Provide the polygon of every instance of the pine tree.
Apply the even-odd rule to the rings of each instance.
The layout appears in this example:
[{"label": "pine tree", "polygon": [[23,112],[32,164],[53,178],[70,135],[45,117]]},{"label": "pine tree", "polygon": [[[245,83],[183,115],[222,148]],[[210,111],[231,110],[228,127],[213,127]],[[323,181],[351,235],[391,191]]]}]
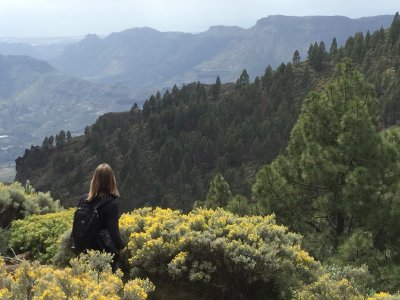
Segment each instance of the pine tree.
[{"label": "pine tree", "polygon": [[70,144],[72,140],[72,136],[70,131],[68,129],[66,137],[66,141],[69,145]]},{"label": "pine tree", "polygon": [[49,149],[50,147],[49,140],[47,136],[46,136],[42,144],[42,148],[45,149]]},{"label": "pine tree", "polygon": [[220,77],[218,76],[217,76],[215,84],[212,86],[212,90],[213,98],[214,100],[218,100],[220,95],[221,83]]},{"label": "pine tree", "polygon": [[274,73],[271,66],[269,64],[265,70],[264,76],[262,78],[262,85],[263,89],[267,90],[267,92],[270,88],[273,81],[273,75]]},{"label": "pine tree", "polygon": [[250,81],[249,78],[249,76],[246,69],[244,69],[241,74],[238,80],[238,83],[240,87],[242,87],[248,85]]},{"label": "pine tree", "polygon": [[209,189],[207,193],[206,198],[204,202],[204,208],[215,208],[219,207],[223,208],[228,205],[228,203],[232,200],[232,196],[229,185],[221,174],[217,174],[214,178],[210,183]]},{"label": "pine tree", "polygon": [[84,130],[84,134],[85,136],[89,135],[90,131],[90,127],[88,126],[86,126]]},{"label": "pine tree", "polygon": [[56,135],[56,146],[59,147],[63,147],[61,146],[65,145],[66,139],[66,134],[64,130],[61,130],[59,134],[60,135]]},{"label": "pine tree", "polygon": [[51,135],[48,140],[49,144],[49,147],[52,148],[54,143],[54,137],[55,136]]},{"label": "pine tree", "polygon": [[392,44],[393,45],[399,40],[400,34],[400,17],[399,12],[396,12],[396,13],[392,22],[391,26],[389,30],[389,37],[390,41]]},{"label": "pine tree", "polygon": [[330,48],[330,52],[329,53],[334,60],[336,58],[337,50],[338,52],[338,47],[336,37],[334,37],[331,44]]},{"label": "pine tree", "polygon": [[388,175],[396,173],[398,154],[394,154],[388,145],[384,143],[381,136],[377,131],[377,107],[372,88],[358,72],[354,71],[351,63],[337,65],[336,77],[323,92],[310,94],[303,104],[302,112],[292,131],[286,154],[280,156],[258,173],[256,183],[253,190],[262,208],[268,213],[275,212],[282,223],[290,225],[293,229],[302,232],[321,232],[330,236],[331,246],[336,248],[344,232],[350,232],[354,229],[355,219],[360,224],[379,230],[382,220],[375,215],[376,204],[383,200],[387,184],[391,184]]},{"label": "pine tree", "polygon": [[301,59],[300,55],[298,50],[295,50],[292,61],[294,65],[299,64]]}]

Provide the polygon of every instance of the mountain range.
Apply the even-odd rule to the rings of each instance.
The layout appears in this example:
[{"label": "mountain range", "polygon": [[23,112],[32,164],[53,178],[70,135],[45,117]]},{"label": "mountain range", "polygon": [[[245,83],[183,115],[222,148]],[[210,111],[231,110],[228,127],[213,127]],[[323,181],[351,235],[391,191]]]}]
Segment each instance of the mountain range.
[{"label": "mountain range", "polygon": [[0,165],[9,164],[28,147],[32,144],[40,144],[46,135],[55,135],[61,129],[70,130],[73,134],[81,133],[84,127],[94,122],[98,116],[106,112],[128,110],[136,101],[140,105],[146,96],[173,86],[196,81],[212,84],[219,75],[223,83],[235,81],[245,68],[252,78],[263,73],[268,64],[275,67],[284,62],[291,61],[295,49],[299,50],[302,60],[306,60],[309,45],[315,41],[324,41],[328,50],[334,36],[340,44],[344,44],[347,37],[357,32],[373,31],[382,27],[389,27],[392,21],[392,16],[382,16],[354,19],[339,16],[325,17],[301,17],[271,16],[259,20],[255,25],[248,29],[232,26],[215,26],[202,33],[162,32],[149,28],[134,28],[102,37],[92,34],[82,38],[67,38],[24,40],[0,39],[0,54],[8,54],[0,56]]},{"label": "mountain range", "polygon": [[0,165],[11,162],[30,145],[41,143],[45,135],[56,134],[62,129],[69,130],[75,134],[82,133],[85,126],[92,123],[101,115],[109,111],[120,111],[128,109],[132,106],[134,93],[131,89],[121,86],[109,86],[96,84],[60,73],[46,62],[34,59],[27,56],[6,56],[0,55]]},{"label": "mountain range", "polygon": [[345,42],[347,37],[357,32],[375,31],[381,27],[389,27],[394,16],[380,16],[355,19],[339,16],[292,17],[277,15],[260,19],[253,27],[246,29],[238,27],[217,26],[211,27],[208,31],[196,34],[176,32],[162,32],[149,28],[135,28],[112,34],[104,38],[93,35],[89,35],[78,43],[67,45],[60,56],[50,60],[51,64],[65,73],[97,82],[122,83],[135,88],[146,89],[150,92],[177,84],[199,81],[212,84],[218,75],[223,82],[235,81],[244,68],[253,77],[263,74],[267,65],[274,67],[291,60],[296,49],[300,52],[302,59],[306,59],[310,43],[323,41],[328,49],[335,36],[339,45]]}]

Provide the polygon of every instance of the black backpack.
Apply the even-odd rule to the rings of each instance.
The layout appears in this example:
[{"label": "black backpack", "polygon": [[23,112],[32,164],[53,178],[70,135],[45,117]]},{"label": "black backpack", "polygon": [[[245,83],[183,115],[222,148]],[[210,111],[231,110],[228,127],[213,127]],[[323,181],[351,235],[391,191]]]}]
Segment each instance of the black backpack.
[{"label": "black backpack", "polygon": [[85,200],[85,198],[81,198],[74,214],[72,233],[71,235],[72,241],[72,247],[74,251],[79,253],[89,249],[95,248],[97,236],[100,231],[100,226],[98,208],[102,206],[112,200],[114,199],[111,197],[107,198],[102,198],[98,200],[96,204],[91,203]]}]

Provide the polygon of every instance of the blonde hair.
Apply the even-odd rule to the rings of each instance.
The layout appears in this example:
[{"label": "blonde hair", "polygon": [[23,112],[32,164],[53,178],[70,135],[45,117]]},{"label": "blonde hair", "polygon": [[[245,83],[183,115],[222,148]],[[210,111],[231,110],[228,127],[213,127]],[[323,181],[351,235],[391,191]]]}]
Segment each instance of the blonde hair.
[{"label": "blonde hair", "polygon": [[87,201],[91,201],[94,198],[98,196],[105,196],[111,194],[115,196],[120,196],[118,191],[115,177],[113,172],[111,168],[107,163],[103,163],[96,168],[94,172],[90,183],[90,187],[88,195]]}]

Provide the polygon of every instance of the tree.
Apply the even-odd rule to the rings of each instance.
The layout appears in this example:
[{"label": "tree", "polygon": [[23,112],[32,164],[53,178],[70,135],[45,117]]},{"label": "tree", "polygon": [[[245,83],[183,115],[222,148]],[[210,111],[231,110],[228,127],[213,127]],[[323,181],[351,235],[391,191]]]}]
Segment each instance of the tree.
[{"label": "tree", "polygon": [[[259,172],[253,191],[261,206],[267,213],[275,212],[280,221],[303,233],[322,232],[330,237],[331,245],[335,250],[344,232],[351,232],[355,227],[364,225],[368,228],[374,228],[376,235],[384,226],[384,220],[390,216],[383,206],[377,204],[391,196],[389,192],[398,163],[398,155],[392,147],[383,141],[382,137],[377,131],[377,107],[372,86],[368,84],[361,74],[354,70],[350,63],[337,65],[335,77],[323,92],[310,94],[303,104],[302,112],[292,131],[286,154],[280,156]],[[381,216],[385,215],[384,219],[378,218],[375,211],[381,208]]]},{"label": "tree", "polygon": [[72,136],[70,131],[68,129],[66,137],[66,141],[69,145],[70,144],[72,140]]},{"label": "tree", "polygon": [[47,136],[46,136],[42,144],[42,148],[45,149],[49,149],[50,145],[49,144],[49,140]]},{"label": "tree", "polygon": [[48,140],[49,144],[49,147],[52,148],[53,146],[54,141],[54,137],[55,136],[51,135]]},{"label": "tree", "polygon": [[219,207],[222,208],[226,206],[230,202],[232,198],[232,193],[231,195],[229,184],[225,180],[222,174],[217,174],[214,178],[210,183],[209,189],[207,193],[206,198],[204,202],[204,208],[215,208]]},{"label": "tree", "polygon": [[85,136],[89,135],[90,131],[90,127],[88,126],[86,126],[84,130],[84,134]]},{"label": "tree", "polygon": [[310,65],[317,71],[321,71],[323,67],[323,65],[326,55],[326,50],[325,45],[323,41],[321,41],[319,45],[316,41],[314,44],[311,44],[308,53],[308,60]]},{"label": "tree", "polygon": [[56,146],[59,147],[63,147],[61,146],[65,145],[66,139],[66,134],[64,130],[61,130],[59,134],[57,135],[56,136]]},{"label": "tree", "polygon": [[393,45],[399,40],[400,34],[400,17],[399,12],[396,12],[396,13],[392,22],[391,26],[389,30],[389,37],[390,41]]},{"label": "tree", "polygon": [[217,76],[215,84],[212,87],[212,92],[214,100],[218,100],[220,95],[221,83],[220,77],[218,76]]},{"label": "tree", "polygon": [[248,85],[250,81],[249,80],[249,76],[246,70],[247,69],[244,69],[241,74],[238,80],[237,85],[238,83],[239,87],[242,87]]},{"label": "tree", "polygon": [[262,82],[262,87],[267,90],[270,88],[273,81],[273,77],[274,73],[271,66],[269,64],[265,70],[265,71],[264,75],[261,80]]},{"label": "tree", "polygon": [[295,50],[292,61],[294,65],[299,64],[301,59],[300,55],[298,50]]},{"label": "tree", "polygon": [[338,52],[338,47],[336,37],[334,37],[331,44],[330,48],[330,52],[329,53],[334,60],[336,58],[337,50]]},{"label": "tree", "polygon": [[252,213],[252,207],[249,203],[247,198],[241,195],[235,195],[226,206],[226,210],[227,210],[240,216],[243,216],[248,215]]}]

